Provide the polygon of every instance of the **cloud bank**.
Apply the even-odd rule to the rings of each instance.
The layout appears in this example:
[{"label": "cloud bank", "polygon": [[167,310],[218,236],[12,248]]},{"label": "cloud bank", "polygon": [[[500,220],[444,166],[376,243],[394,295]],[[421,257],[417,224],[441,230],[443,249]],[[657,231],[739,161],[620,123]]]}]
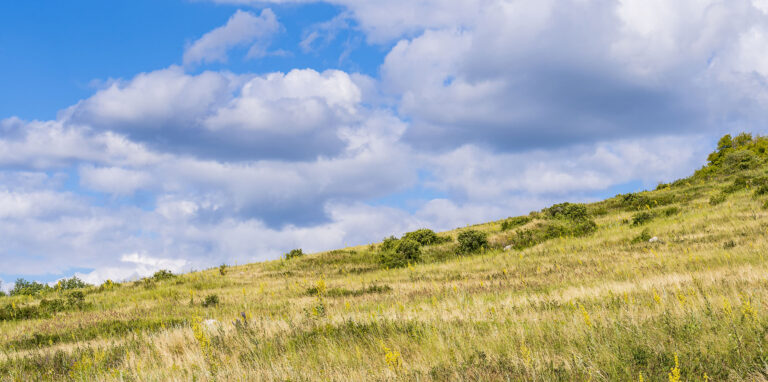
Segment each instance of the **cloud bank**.
[{"label": "cloud bank", "polygon": [[[342,9],[331,21],[310,27],[296,46],[279,48],[308,52],[336,43],[330,29],[350,28],[387,52],[375,76],[330,69],[297,68],[262,72],[212,70],[205,65],[227,63],[232,49],[249,49],[245,59],[262,56],[282,27],[277,16],[289,1],[214,0],[222,4],[256,8],[273,3],[258,14],[238,9],[227,22],[188,45],[179,64],[114,81],[47,121],[27,121],[9,117],[0,121],[0,240],[8,274],[59,274],[73,268],[94,269],[79,274],[89,282],[143,276],[163,267],[178,271],[227,263],[270,260],[293,248],[316,251],[372,242],[422,226],[440,230],[525,213],[555,202],[595,200],[610,193],[686,176],[703,163],[719,134],[741,131],[764,132],[768,115],[768,62],[760,52],[768,51],[768,11],[764,1],[537,1],[330,1]],[[311,36],[319,30],[327,37]]]}]

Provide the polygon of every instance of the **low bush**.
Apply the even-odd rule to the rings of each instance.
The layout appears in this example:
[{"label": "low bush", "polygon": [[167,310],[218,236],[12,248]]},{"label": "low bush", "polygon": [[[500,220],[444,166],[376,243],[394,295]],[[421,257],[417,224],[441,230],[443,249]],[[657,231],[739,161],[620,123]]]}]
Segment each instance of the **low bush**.
[{"label": "low bush", "polygon": [[756,197],[762,196],[763,195],[768,194],[768,185],[762,185],[755,189],[755,190],[753,194]]},{"label": "low bush", "polygon": [[649,211],[643,211],[637,213],[633,215],[632,220],[632,226],[637,226],[645,224],[650,221],[654,218],[654,214]]},{"label": "low bush", "polygon": [[15,281],[14,288],[8,293],[12,296],[19,295],[29,295],[31,296],[36,295],[42,292],[49,291],[52,289],[50,286],[34,281],[30,281],[20,278]]},{"label": "low bush", "polygon": [[516,217],[510,217],[503,221],[501,225],[501,230],[504,231],[519,227],[526,224],[532,220],[530,216],[520,216]]},{"label": "low bush", "polygon": [[207,296],[206,296],[202,304],[203,307],[209,307],[216,306],[220,303],[218,294],[211,294]]},{"label": "low bush", "polygon": [[394,250],[399,240],[393,236],[389,236],[383,240],[380,246],[380,250],[385,252]]},{"label": "low bush", "polygon": [[680,208],[675,206],[671,207],[669,207],[662,210],[662,214],[667,217],[675,215],[679,213],[680,213]]},{"label": "low bush", "polygon": [[408,238],[409,239],[404,238],[397,241],[393,249],[387,251],[383,251],[380,255],[380,263],[386,267],[393,268],[402,267],[412,263],[415,263],[421,260],[421,247],[419,243],[412,239]]},{"label": "low bush", "polygon": [[221,276],[225,276],[227,274],[228,270],[228,266],[225,264],[221,264],[219,267],[219,272]]},{"label": "low bush", "polygon": [[640,233],[640,234],[632,239],[631,242],[634,243],[648,242],[652,237],[649,229],[645,227]]},{"label": "low bush", "polygon": [[299,248],[300,249],[294,249],[285,254],[284,257],[287,260],[291,260],[291,259],[300,257],[304,256],[303,250]]},{"label": "low bush", "polygon": [[488,248],[488,243],[487,234],[483,232],[475,230],[468,230],[461,232],[458,236],[458,242],[459,244],[457,248],[457,253],[472,253],[480,251],[483,248]]},{"label": "low bush", "polygon": [[556,219],[579,220],[588,218],[588,215],[586,206],[582,204],[574,204],[566,202],[565,203],[556,204],[541,211],[550,218]]},{"label": "low bush", "polygon": [[155,272],[151,278],[155,281],[161,281],[174,278],[176,276],[169,270],[167,270],[163,269],[156,272]]},{"label": "low bush", "polygon": [[710,205],[714,206],[723,203],[727,198],[727,194],[721,192],[719,193],[714,195],[710,197],[709,202]]},{"label": "low bush", "polygon": [[450,238],[438,236],[435,232],[430,229],[423,228],[404,234],[401,240],[407,239],[411,239],[423,246],[438,244],[451,240]]},{"label": "low bush", "polygon": [[521,229],[515,232],[515,236],[512,240],[512,247],[518,250],[534,246],[545,241],[552,239],[570,236],[579,237],[588,235],[596,231],[597,227],[596,223],[588,218],[575,221],[552,220],[541,222],[528,229]]},{"label": "low bush", "polygon": [[57,282],[57,289],[64,290],[68,290],[85,288],[91,286],[78,278],[78,277],[74,276],[69,279],[64,279]]}]

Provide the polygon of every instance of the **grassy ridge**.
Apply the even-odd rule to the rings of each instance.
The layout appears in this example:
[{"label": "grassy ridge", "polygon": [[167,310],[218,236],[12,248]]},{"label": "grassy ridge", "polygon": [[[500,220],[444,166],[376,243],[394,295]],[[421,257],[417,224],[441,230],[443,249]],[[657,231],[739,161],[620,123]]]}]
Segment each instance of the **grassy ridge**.
[{"label": "grassy ridge", "polygon": [[[418,260],[397,268],[389,267],[392,254],[372,245],[266,262],[85,289],[82,305],[31,318],[0,320],[0,380],[357,380],[705,380],[768,380],[768,240],[766,140],[742,136],[723,139],[705,167],[693,176],[648,192],[624,195],[576,208],[561,205],[520,218],[488,223],[439,234],[451,238],[420,247]],[[0,296],[0,307],[37,308],[43,299],[66,299],[68,292],[54,290],[36,295]],[[477,253],[462,252],[456,238],[469,229],[487,233],[488,244]],[[202,304],[215,294],[217,303]]]}]

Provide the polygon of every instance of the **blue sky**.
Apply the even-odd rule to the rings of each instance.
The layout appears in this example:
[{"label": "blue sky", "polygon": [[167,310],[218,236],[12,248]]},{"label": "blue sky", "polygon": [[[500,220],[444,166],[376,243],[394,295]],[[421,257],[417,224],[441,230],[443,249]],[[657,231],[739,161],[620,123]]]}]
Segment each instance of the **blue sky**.
[{"label": "blue sky", "polygon": [[140,277],[163,268],[178,272],[226,263],[269,260],[297,246],[309,252],[373,242],[423,226],[439,230],[526,213],[556,202],[595,200],[686,176],[701,165],[721,134],[739,132],[765,133],[768,111],[768,2],[761,0],[674,2],[638,0],[587,1],[451,0],[299,0],[33,1],[0,4],[0,243],[0,277],[6,288],[18,277],[48,281],[77,274],[91,283]]}]

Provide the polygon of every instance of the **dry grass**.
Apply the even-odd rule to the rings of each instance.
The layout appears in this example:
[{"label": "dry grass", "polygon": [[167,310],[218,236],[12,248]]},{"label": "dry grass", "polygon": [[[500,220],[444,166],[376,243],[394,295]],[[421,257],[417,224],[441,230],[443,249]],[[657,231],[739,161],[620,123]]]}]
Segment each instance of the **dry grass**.
[{"label": "dry grass", "polygon": [[[447,258],[396,269],[382,269],[376,261],[376,249],[366,246],[284,260],[232,267],[224,277],[215,269],[182,275],[147,288],[141,282],[124,284],[109,292],[88,291],[85,310],[59,313],[48,319],[0,321],[0,380],[218,380],[255,381],[314,380],[348,381],[379,380],[637,380],[641,373],[646,381],[666,379],[678,354],[682,380],[701,380],[705,374],[714,380],[765,380],[768,372],[768,271],[766,264],[768,216],[747,190],[730,195],[727,202],[711,207],[708,197],[722,184],[710,182],[660,192],[680,194],[679,213],[668,216],[660,215],[641,228],[625,223],[634,212],[605,203],[591,206],[608,210],[596,218],[598,229],[592,236],[555,238],[521,251],[504,251],[498,247],[477,255]],[[500,221],[474,227],[491,233],[491,243],[506,244],[511,236],[500,230]],[[39,297],[0,297],[0,304],[35,304]],[[631,242],[646,227],[662,241],[658,243]],[[206,309],[199,304],[208,294],[218,294],[221,304]],[[307,291],[322,280],[326,294],[317,297]],[[209,327],[199,321],[214,319],[220,323]],[[248,325],[233,323],[246,313]],[[392,288],[368,289],[373,285]]]}]

